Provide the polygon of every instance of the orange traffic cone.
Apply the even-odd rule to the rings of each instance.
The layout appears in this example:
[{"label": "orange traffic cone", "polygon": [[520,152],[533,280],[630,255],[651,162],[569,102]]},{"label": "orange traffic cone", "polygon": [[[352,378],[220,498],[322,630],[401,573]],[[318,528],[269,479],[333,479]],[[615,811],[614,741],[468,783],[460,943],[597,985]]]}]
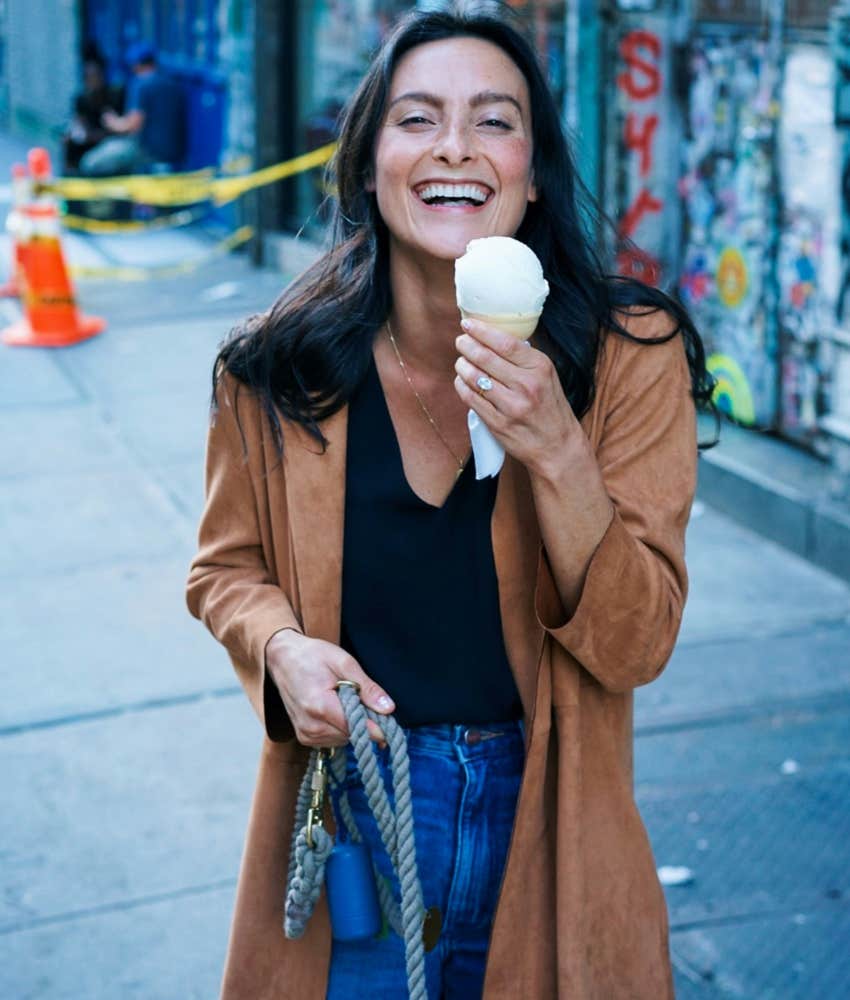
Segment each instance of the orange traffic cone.
[{"label": "orange traffic cone", "polygon": [[[28,224],[20,250],[22,295],[26,318],[2,331],[0,339],[7,344],[14,346],[58,347],[72,345],[95,335],[105,328],[105,319],[85,316],[78,312],[73,290],[61,245],[59,214],[53,197],[41,194],[23,206],[22,212]],[[51,175],[49,154],[43,149],[37,148],[30,151],[28,159],[31,182],[48,183]]]},{"label": "orange traffic cone", "polygon": [[12,204],[6,220],[6,229],[11,241],[11,274],[7,282],[0,286],[0,297],[19,297],[21,290],[21,275],[22,267],[21,250],[25,240],[27,222],[22,209],[31,200],[31,189],[26,164],[14,163],[12,169]]}]

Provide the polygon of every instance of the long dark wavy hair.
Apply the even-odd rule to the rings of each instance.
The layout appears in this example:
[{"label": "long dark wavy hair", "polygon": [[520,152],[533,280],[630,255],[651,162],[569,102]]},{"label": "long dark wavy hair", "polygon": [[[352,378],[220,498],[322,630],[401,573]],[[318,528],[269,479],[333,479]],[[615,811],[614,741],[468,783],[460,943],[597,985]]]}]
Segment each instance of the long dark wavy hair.
[{"label": "long dark wavy hair", "polygon": [[579,178],[551,92],[533,50],[507,6],[497,2],[453,2],[438,10],[414,10],[404,17],[380,49],[343,113],[337,150],[329,172],[337,193],[332,203],[331,248],[287,288],[266,313],[251,317],[230,334],[218,353],[213,374],[213,399],[219,374],[225,369],[256,392],[270,421],[278,449],[282,448],[280,416],[303,426],[324,444],[319,424],[347,403],[369,368],[374,337],[392,311],[388,233],[367,183],[372,174],[374,147],[382,123],[394,71],[403,55],[418,45],[458,37],[472,37],[494,43],[511,58],[526,79],[532,112],[533,172],[538,198],[529,204],[516,236],[538,255],[551,287],[534,341],[555,363],[565,394],[578,418],[588,410],[594,397],[594,374],[602,330],[635,340],[617,318],[622,309],[669,312],[677,326],[667,337],[639,340],[649,348],[682,333],[697,407],[712,410],[713,379],[706,369],[703,342],[683,306],[672,297],[637,280],[605,273],[592,236],[610,224]]}]

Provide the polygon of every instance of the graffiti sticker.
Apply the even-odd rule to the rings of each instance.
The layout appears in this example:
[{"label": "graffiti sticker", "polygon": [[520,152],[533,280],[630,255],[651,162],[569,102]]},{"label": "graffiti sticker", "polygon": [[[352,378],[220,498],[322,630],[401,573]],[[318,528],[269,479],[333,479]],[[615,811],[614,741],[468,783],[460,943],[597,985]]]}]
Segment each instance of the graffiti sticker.
[{"label": "graffiti sticker", "polygon": [[752,392],[749,383],[743,370],[736,360],[725,354],[715,353],[706,358],[706,366],[717,382],[713,397],[718,408],[743,424],[753,424],[756,418]]},{"label": "graffiti sticker", "polygon": [[749,284],[747,266],[741,251],[735,247],[726,247],[721,252],[718,262],[716,279],[719,298],[723,304],[729,308],[735,308],[741,304],[746,296]]}]

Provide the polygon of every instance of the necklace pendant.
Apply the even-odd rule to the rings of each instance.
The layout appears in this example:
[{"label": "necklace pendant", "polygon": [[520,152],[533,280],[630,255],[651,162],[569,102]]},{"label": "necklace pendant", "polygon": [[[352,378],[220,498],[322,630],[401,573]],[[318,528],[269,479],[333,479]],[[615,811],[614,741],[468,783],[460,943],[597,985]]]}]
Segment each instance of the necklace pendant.
[{"label": "necklace pendant", "polygon": [[463,473],[464,471],[464,467],[460,467],[456,473],[455,476],[455,482],[457,482]]}]

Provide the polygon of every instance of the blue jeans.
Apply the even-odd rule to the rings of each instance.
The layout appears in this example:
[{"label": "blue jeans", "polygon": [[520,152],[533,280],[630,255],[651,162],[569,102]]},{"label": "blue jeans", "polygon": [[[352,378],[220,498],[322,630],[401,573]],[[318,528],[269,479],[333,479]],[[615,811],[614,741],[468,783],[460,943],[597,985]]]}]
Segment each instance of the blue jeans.
[{"label": "blue jeans", "polygon": [[[428,1000],[475,1000],[481,996],[491,926],[509,845],[524,760],[524,736],[522,722],[469,727],[447,724],[416,727],[406,731],[410,758],[416,853],[425,906],[438,906],[442,916],[442,930],[437,947],[425,956]],[[352,1000],[365,996],[373,1000],[401,1000],[408,996],[403,940],[391,930],[385,936],[361,943],[333,943],[327,1000]],[[345,786],[357,824],[381,873],[391,879],[398,900],[398,883],[384,849],[350,750]],[[390,792],[387,770],[388,751],[376,751]]]}]

